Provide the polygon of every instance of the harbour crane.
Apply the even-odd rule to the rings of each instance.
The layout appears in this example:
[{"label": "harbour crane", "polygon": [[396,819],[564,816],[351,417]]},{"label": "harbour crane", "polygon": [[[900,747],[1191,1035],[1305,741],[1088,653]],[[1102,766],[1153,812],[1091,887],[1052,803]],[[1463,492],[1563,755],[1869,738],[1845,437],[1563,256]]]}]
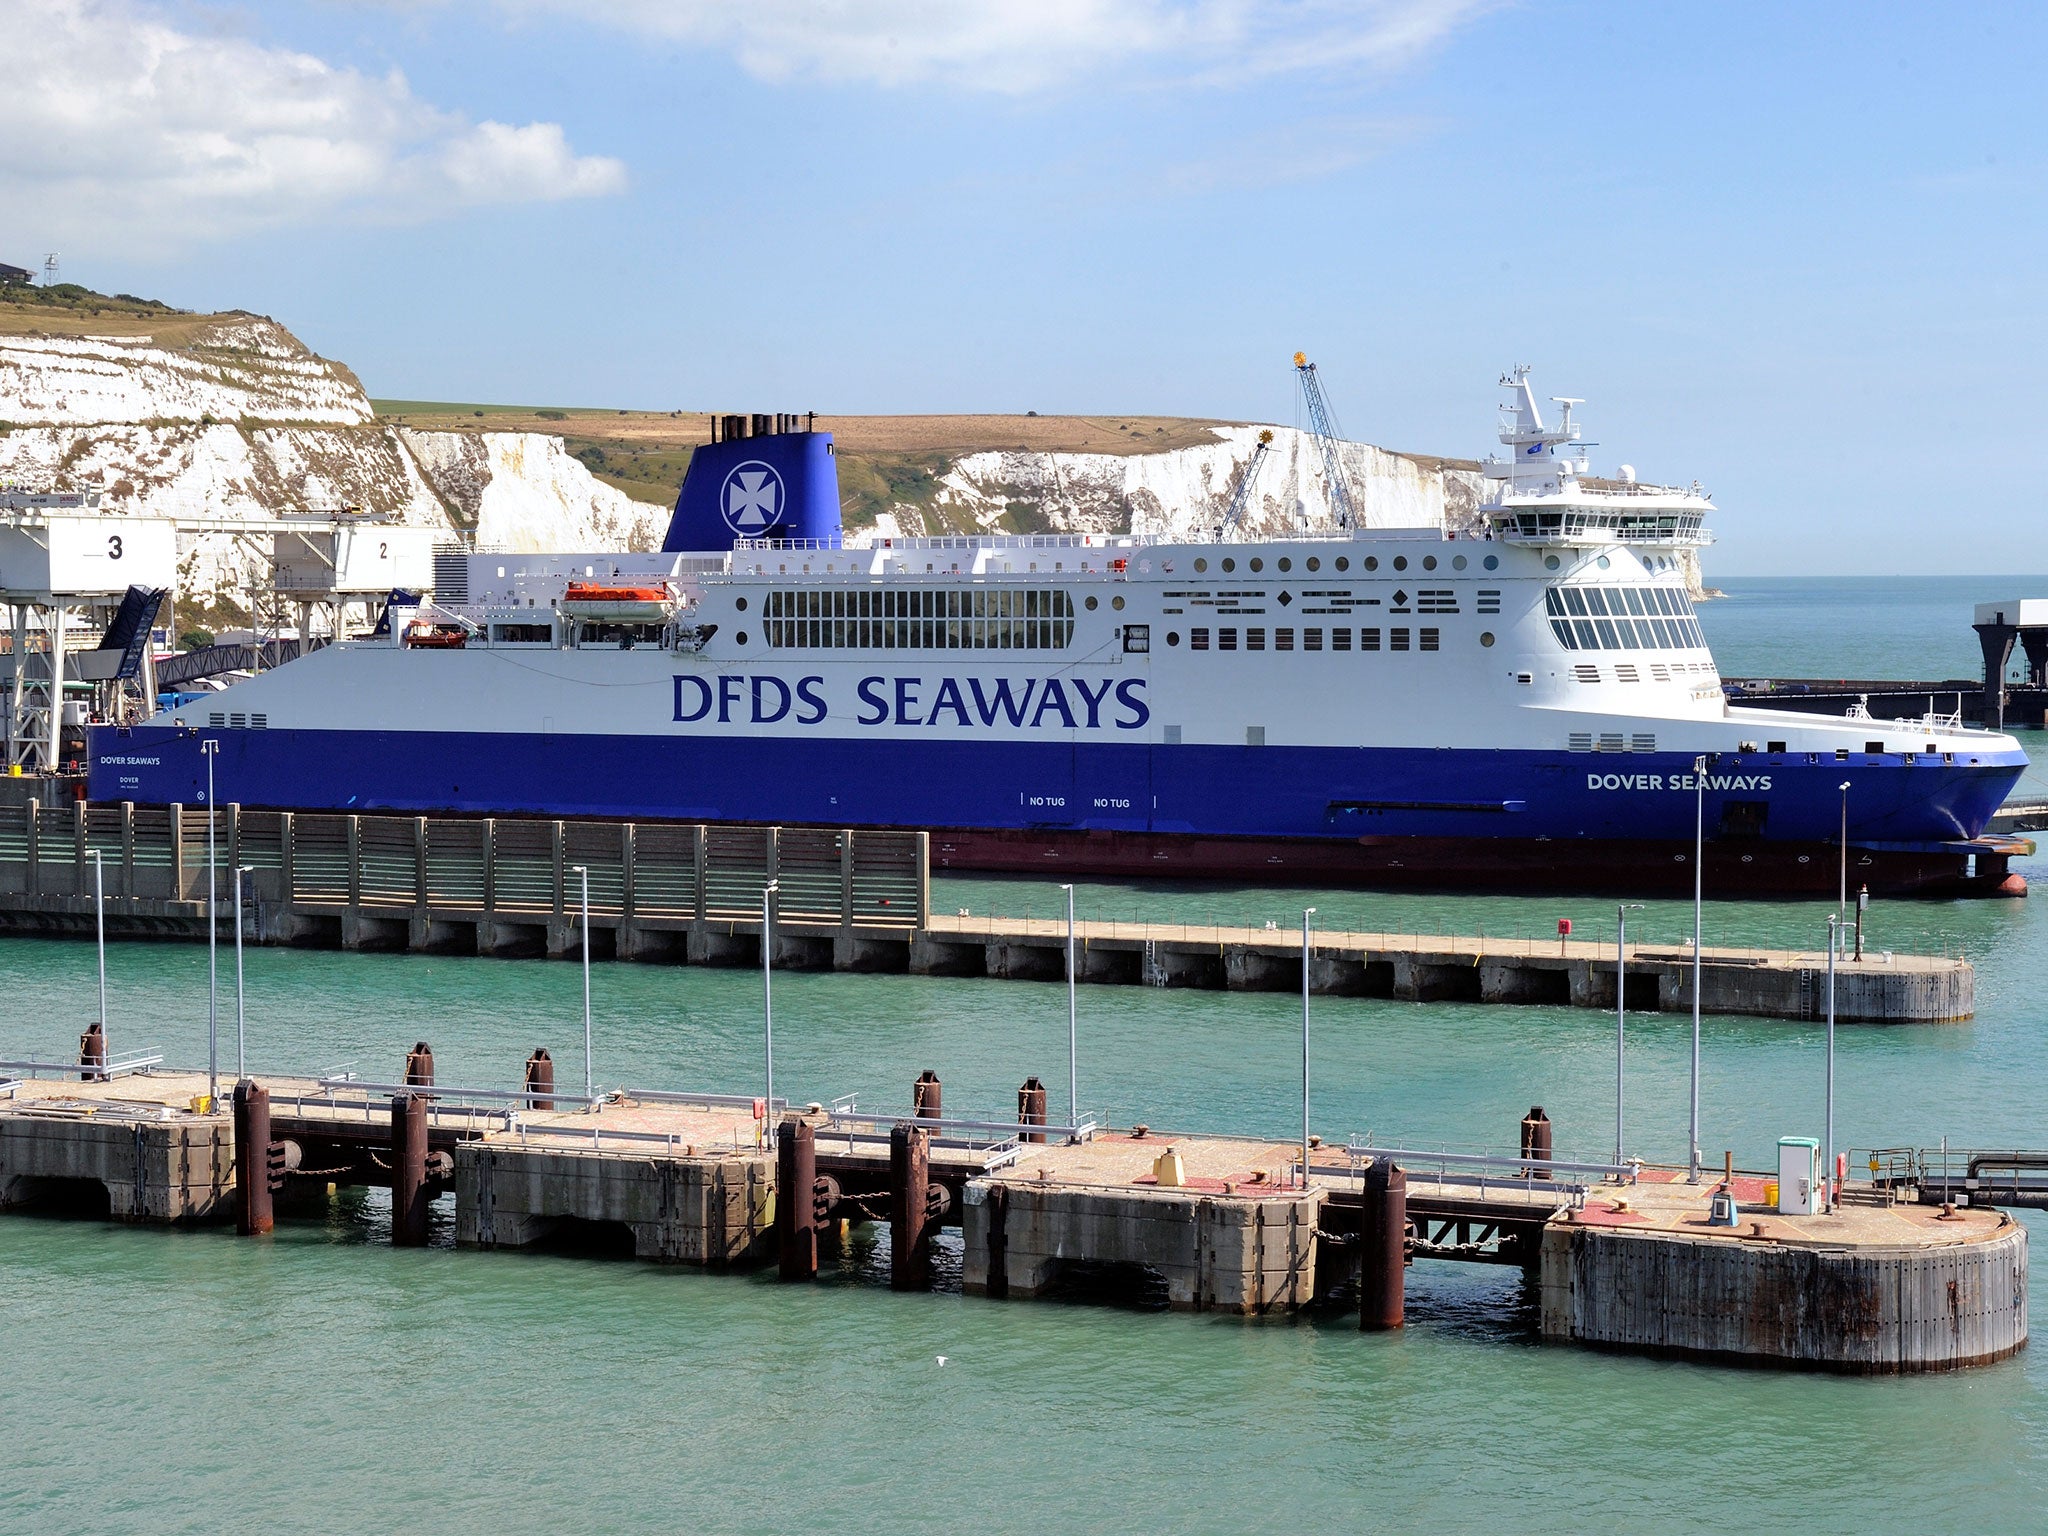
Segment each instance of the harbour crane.
[{"label": "harbour crane", "polygon": [[1297,351],[1293,357],[1297,378],[1307,406],[1311,429],[1323,462],[1330,500],[1339,528],[1348,530],[1354,526],[1355,518],[1351,495],[1342,467],[1338,449],[1338,438],[1330,411],[1322,391],[1316,366],[1307,360],[1305,353]]},{"label": "harbour crane", "polygon": [[1219,534],[1234,532],[1239,525],[1263,464],[1270,450],[1273,434],[1272,429],[1261,429],[1253,452],[1231,497],[1222,522],[1218,530]]}]

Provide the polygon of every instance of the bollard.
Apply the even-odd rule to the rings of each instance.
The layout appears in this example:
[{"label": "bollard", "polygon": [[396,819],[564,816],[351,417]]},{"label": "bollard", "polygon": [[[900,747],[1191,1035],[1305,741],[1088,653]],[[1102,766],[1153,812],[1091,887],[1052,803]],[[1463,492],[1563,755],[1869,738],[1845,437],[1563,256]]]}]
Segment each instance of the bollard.
[{"label": "bollard", "polygon": [[423,1095],[402,1092],[392,1098],[392,1242],[394,1246],[425,1246],[428,1241],[427,1155],[428,1145],[428,1099]]},{"label": "bollard", "polygon": [[929,1132],[910,1123],[900,1122],[890,1128],[891,1259],[891,1288],[897,1290],[925,1290],[930,1286],[930,1244],[927,1229],[929,1194]]},{"label": "bollard", "polygon": [[[1027,1079],[1017,1092],[1017,1124],[1022,1125],[1045,1125],[1047,1121],[1047,1092],[1040,1079],[1033,1075]],[[1026,1133],[1022,1139],[1025,1143],[1043,1144],[1047,1138],[1043,1133]]]},{"label": "bollard", "polygon": [[941,1081],[933,1071],[926,1069],[913,1085],[913,1114],[920,1119],[937,1119],[941,1117]]},{"label": "bollard", "polygon": [[1367,1171],[1362,1233],[1360,1280],[1360,1330],[1377,1331],[1403,1328],[1405,1320],[1406,1210],[1406,1174],[1389,1158],[1376,1158]]},{"label": "bollard", "polygon": [[407,1055],[403,1080],[406,1087],[432,1087],[434,1080],[434,1065],[433,1054],[427,1041],[419,1041]]},{"label": "bollard", "polygon": [[529,1094],[525,1106],[530,1109],[553,1109],[556,1101],[549,1095],[555,1086],[553,1060],[545,1048],[536,1048],[525,1063],[525,1085]]},{"label": "bollard", "polygon": [[1547,1166],[1552,1156],[1552,1126],[1541,1106],[1533,1106],[1521,1123],[1521,1155],[1525,1162],[1524,1176],[1533,1179],[1548,1179],[1552,1176]]},{"label": "bollard", "polygon": [[106,1040],[102,1023],[94,1021],[81,1036],[80,1051],[81,1081],[92,1082],[104,1082],[109,1079],[106,1070],[107,1054]]},{"label": "bollard", "polygon": [[258,1235],[270,1232],[274,1225],[271,1174],[270,1096],[265,1088],[246,1078],[235,1085],[232,1096],[237,1226],[239,1235]]},{"label": "bollard", "polygon": [[811,1124],[800,1116],[787,1116],[777,1143],[776,1226],[781,1280],[814,1280],[818,1270],[818,1238],[816,1212],[816,1180],[815,1131]]}]

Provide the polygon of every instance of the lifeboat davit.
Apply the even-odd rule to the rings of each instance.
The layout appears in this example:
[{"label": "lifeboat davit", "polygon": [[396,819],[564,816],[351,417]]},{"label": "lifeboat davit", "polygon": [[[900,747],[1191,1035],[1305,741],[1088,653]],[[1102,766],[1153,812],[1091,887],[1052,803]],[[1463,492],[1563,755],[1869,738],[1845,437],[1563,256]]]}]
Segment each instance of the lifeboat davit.
[{"label": "lifeboat davit", "polygon": [[667,620],[673,609],[673,599],[665,585],[632,585],[573,582],[568,585],[561,603],[563,613],[578,620],[619,623],[661,623]]}]

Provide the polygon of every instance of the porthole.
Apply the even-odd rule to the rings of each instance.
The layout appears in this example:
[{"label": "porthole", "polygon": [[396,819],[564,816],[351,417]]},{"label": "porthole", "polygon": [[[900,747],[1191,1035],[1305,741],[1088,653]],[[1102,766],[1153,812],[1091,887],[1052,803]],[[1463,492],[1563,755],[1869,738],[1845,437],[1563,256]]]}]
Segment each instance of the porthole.
[{"label": "porthole", "polygon": [[1123,596],[1119,595],[1112,598],[1112,605],[1113,610],[1120,611],[1124,609],[1126,605],[1126,601]]},{"label": "porthole", "polygon": [[1493,646],[1495,642],[1495,635],[1491,632],[1482,632],[1480,636],[1480,642],[1483,647],[1489,648]]},{"label": "porthole", "polygon": [[1438,561],[1434,555],[1424,557],[1422,563],[1425,570],[1432,571],[1436,569]]},{"label": "porthole", "polygon": [[1342,556],[1338,556],[1335,562],[1336,569],[1341,572],[1348,570],[1349,566],[1348,557]]},{"label": "porthole", "polygon": [[1366,556],[1363,561],[1363,569],[1369,572],[1376,571],[1378,567],[1378,561],[1376,556]]},{"label": "porthole", "polygon": [[1221,570],[1226,573],[1234,572],[1235,568],[1235,562],[1233,558],[1224,558],[1221,563]]},{"label": "porthole", "polygon": [[1281,557],[1277,563],[1277,567],[1280,572],[1285,573],[1291,571],[1291,560],[1286,557]]},{"label": "porthole", "polygon": [[1461,571],[1465,570],[1467,566],[1467,558],[1463,555],[1458,555],[1453,558],[1452,564],[1454,569]]},{"label": "porthole", "polygon": [[1255,573],[1263,571],[1263,560],[1258,557],[1254,557],[1249,562],[1249,570]]},{"label": "porthole", "polygon": [[1559,569],[1561,563],[1559,558],[1555,555],[1546,556],[1545,563],[1545,568],[1553,571]]},{"label": "porthole", "polygon": [[746,632],[742,631],[736,633],[736,643],[741,646],[745,646],[749,640]]},{"label": "porthole", "polygon": [[1404,571],[1407,567],[1407,558],[1404,556],[1395,556],[1392,561],[1393,569],[1397,571]]},{"label": "porthole", "polygon": [[1305,561],[1306,569],[1310,572],[1315,572],[1320,570],[1320,561],[1318,557],[1311,556]]},{"label": "porthole", "polygon": [[737,610],[742,612],[746,611],[748,600],[743,596],[736,599],[736,605]]},{"label": "porthole", "polygon": [[1499,562],[1497,556],[1489,554],[1484,559],[1483,564],[1485,569],[1489,571],[1497,570]]},{"label": "porthole", "polygon": [[1597,558],[1596,565],[1603,570],[1611,568],[1611,560],[1607,555],[1602,555]]},{"label": "porthole", "polygon": [[1093,595],[1088,595],[1085,600],[1085,608],[1090,611],[1094,611],[1098,606],[1098,601],[1097,597]]},{"label": "porthole", "polygon": [[1177,647],[1180,642],[1180,637],[1177,631],[1169,631],[1167,635],[1167,642],[1170,647]]},{"label": "porthole", "polygon": [[1206,572],[1207,568],[1207,562],[1205,558],[1197,558],[1194,562],[1194,570],[1198,573]]}]

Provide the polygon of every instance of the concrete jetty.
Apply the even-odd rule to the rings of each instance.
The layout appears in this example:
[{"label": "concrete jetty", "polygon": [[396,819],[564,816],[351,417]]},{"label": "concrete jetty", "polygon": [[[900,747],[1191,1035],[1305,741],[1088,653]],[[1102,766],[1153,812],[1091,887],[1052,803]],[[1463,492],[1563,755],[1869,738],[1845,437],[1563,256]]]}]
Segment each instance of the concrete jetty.
[{"label": "concrete jetty", "polygon": [[[248,943],[501,956],[580,955],[584,931],[579,868],[589,873],[592,957],[679,964],[759,965],[764,886],[776,882],[771,960],[778,967],[1058,981],[1066,976],[1066,923],[1046,918],[948,915],[932,911],[927,833],[649,823],[324,815],[183,808],[28,804],[0,807],[0,932],[90,934],[103,898],[110,935],[204,940],[208,833],[221,880],[220,921],[234,922],[229,870],[246,868],[239,919]],[[1615,948],[1584,940],[1321,931],[1315,935],[1308,984],[1314,994],[1407,1000],[1614,1007]],[[1299,940],[1289,929],[1087,919],[1075,926],[1077,979],[1087,983],[1299,992],[1303,983]],[[1851,1024],[1964,1021],[1974,1013],[1974,971],[1966,959],[1878,952],[1837,962],[1837,1019]],[[1814,1021],[1825,1014],[1824,954],[1711,945],[1701,952],[1701,1011]],[[1689,946],[1635,943],[1626,958],[1629,999],[1638,1010],[1690,1011],[1694,968]]]},{"label": "concrete jetty", "polygon": [[785,1279],[816,1274],[818,1235],[848,1221],[889,1221],[893,1230],[892,1285],[929,1286],[931,1229],[958,1227],[966,1293],[1021,1300],[1075,1285],[1156,1296],[1175,1308],[1250,1316],[1352,1304],[1364,1326],[1400,1326],[1404,1265],[1417,1256],[1520,1265],[1535,1278],[1544,1339],[1607,1349],[1864,1373],[1942,1371],[2001,1359],[2027,1339],[2027,1231],[1994,1205],[1918,1205],[1900,1183],[1847,1186],[1834,1215],[1778,1215],[1760,1174],[1686,1181],[1681,1170],[1554,1160],[1541,1110],[1525,1121],[1523,1151],[1499,1158],[1312,1144],[1304,1173],[1300,1146],[1254,1138],[1046,1125],[1034,1082],[1024,1085],[1016,1124],[943,1118],[935,1078],[919,1082],[907,1115],[640,1088],[599,1094],[451,1088],[418,1079],[402,1084],[264,1076],[237,1093],[234,1113],[209,1099],[204,1073],[111,1069],[104,1080],[13,1062],[0,1074],[0,1205],[58,1204],[138,1223],[227,1221],[241,1204],[243,1232],[269,1229],[268,1192],[254,1222],[235,1176],[236,1126],[259,1104],[268,1120],[261,1166],[287,1194],[345,1183],[392,1186],[394,1242],[423,1241],[425,1200],[452,1192],[458,1244],[490,1249],[621,1234],[644,1259],[699,1266],[742,1266],[786,1254]]}]

